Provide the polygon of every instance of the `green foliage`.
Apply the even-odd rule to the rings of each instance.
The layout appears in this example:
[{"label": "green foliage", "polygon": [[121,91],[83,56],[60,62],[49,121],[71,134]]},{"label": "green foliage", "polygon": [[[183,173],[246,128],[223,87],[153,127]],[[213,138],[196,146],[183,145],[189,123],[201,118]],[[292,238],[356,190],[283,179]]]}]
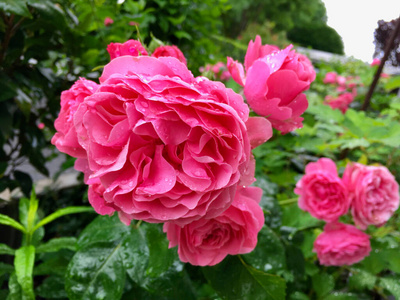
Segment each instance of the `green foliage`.
[{"label": "green foliage", "polygon": [[336,31],[336,30],[324,24],[310,24],[309,26],[303,27],[297,26],[289,31],[288,32],[288,39],[302,46],[324,51],[344,55],[344,47],[343,42],[340,36]]}]

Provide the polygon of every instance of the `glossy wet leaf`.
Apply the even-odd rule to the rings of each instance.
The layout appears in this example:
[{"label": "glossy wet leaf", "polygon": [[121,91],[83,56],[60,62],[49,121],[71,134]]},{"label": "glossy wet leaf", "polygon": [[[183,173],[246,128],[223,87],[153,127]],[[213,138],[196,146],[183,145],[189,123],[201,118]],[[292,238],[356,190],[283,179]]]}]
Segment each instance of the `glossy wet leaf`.
[{"label": "glossy wet leaf", "polygon": [[400,282],[398,278],[397,279],[393,278],[381,278],[379,282],[379,285],[390,292],[392,296],[396,297],[394,298],[396,299],[400,299]]},{"label": "glossy wet leaf", "polygon": [[249,264],[258,270],[270,273],[275,273],[279,270],[284,269],[286,266],[285,250],[279,238],[268,226],[264,225],[258,235],[258,242],[256,247],[251,253],[243,255],[244,260]]},{"label": "glossy wet leaf", "polygon": [[14,14],[26,17],[31,17],[31,15],[26,5],[26,1],[24,0],[2,0],[4,1],[0,1],[0,9],[8,13]]},{"label": "glossy wet leaf", "polygon": [[19,283],[26,297],[34,299],[33,286],[33,280],[32,275],[35,258],[35,247],[31,245],[29,246],[24,246],[15,251],[15,255],[14,264],[18,283]]},{"label": "glossy wet leaf", "polygon": [[217,292],[222,299],[237,300],[281,300],[285,299],[285,290],[286,286],[284,280],[278,276],[265,273],[257,270],[247,265],[243,264],[237,256],[229,256],[217,265],[212,267],[204,267],[202,270],[209,283]]},{"label": "glossy wet leaf", "polygon": [[63,237],[59,238],[56,238],[52,239],[45,243],[38,246],[36,250],[37,253],[48,252],[56,252],[60,250],[61,249],[68,249],[74,251],[76,251],[77,248],[76,243],[77,239],[73,237]]},{"label": "glossy wet leaf", "polygon": [[368,289],[371,290],[374,288],[377,278],[377,277],[370,273],[362,269],[353,268],[351,271],[348,282],[349,287],[358,290]]},{"label": "glossy wet leaf", "polygon": [[63,276],[49,276],[37,287],[36,292],[37,295],[45,299],[57,299],[62,298],[64,299],[68,297],[68,296],[64,288],[65,282],[65,281]]},{"label": "glossy wet leaf", "polygon": [[312,286],[318,297],[320,299],[327,295],[334,289],[335,283],[333,276],[325,272],[324,272],[317,274],[312,277]]},{"label": "glossy wet leaf", "polygon": [[68,267],[66,274],[66,289],[69,299],[118,299],[121,297],[125,283],[125,270],[122,263],[122,259],[119,251],[122,243],[110,242],[98,242],[89,245],[79,250],[73,257]]},{"label": "glossy wet leaf", "polygon": [[17,277],[15,273],[13,273],[10,277],[8,284],[9,293],[7,299],[5,300],[23,300],[28,299],[23,295],[21,286],[20,285],[17,280]]}]

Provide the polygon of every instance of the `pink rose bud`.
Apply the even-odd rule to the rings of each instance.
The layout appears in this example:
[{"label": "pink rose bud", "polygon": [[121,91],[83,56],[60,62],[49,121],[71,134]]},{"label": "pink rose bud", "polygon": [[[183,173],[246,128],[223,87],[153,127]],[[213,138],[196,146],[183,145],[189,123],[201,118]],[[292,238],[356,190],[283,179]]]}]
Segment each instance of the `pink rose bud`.
[{"label": "pink rose bud", "polygon": [[353,226],[335,222],[326,224],[324,228],[324,232],[317,237],[314,243],[314,247],[313,251],[316,252],[321,265],[330,266],[334,266],[351,265],[359,262],[369,255],[371,249],[369,236],[355,227]]},{"label": "pink rose bud", "polygon": [[110,56],[111,61],[112,60],[117,57],[122,56],[147,56],[148,54],[146,50],[138,40],[128,40],[127,42],[120,44],[122,43],[111,43],[107,46],[107,50]]},{"label": "pink rose bud", "polygon": [[38,128],[42,130],[43,128],[44,130],[45,124],[43,123],[39,123],[37,126]]},{"label": "pink rose bud", "polygon": [[174,57],[178,59],[178,60],[186,65],[187,63],[186,59],[180,49],[176,46],[172,45],[173,46],[161,46],[155,49],[152,55],[150,56],[155,57]]},{"label": "pink rose bud", "polygon": [[92,95],[97,90],[98,86],[95,82],[82,78],[81,78],[68,90],[61,93],[61,109],[59,115],[55,121],[54,125],[57,132],[55,134],[51,139],[51,143],[56,146],[58,150],[76,158],[86,158],[86,153],[78,141],[75,124],[74,123],[74,115],[79,106],[87,96]]},{"label": "pink rose bud", "polygon": [[219,215],[232,204],[239,181],[252,182],[248,171],[253,169],[251,147],[258,140],[268,139],[269,130],[254,131],[250,139],[247,129],[249,111],[241,96],[219,82],[214,82],[202,77],[195,78],[186,66],[173,57],[122,56],[114,59],[104,67],[99,87],[79,104],[70,124],[76,131],[75,136],[85,157],[76,161],[76,166],[85,173],[85,180],[89,185],[101,181],[102,189],[91,187],[98,194],[104,188],[101,199],[93,195],[91,202],[96,211],[107,213],[108,209],[114,209],[124,223],[129,224],[132,219],[143,220],[149,222],[175,222],[179,227],[202,218],[211,219]]},{"label": "pink rose bud", "polygon": [[262,190],[257,187],[249,187],[245,188],[238,188],[234,201],[230,207],[220,215],[212,219],[201,219],[181,227],[175,224],[169,223],[164,224],[164,229],[170,242],[168,247],[173,247],[178,246],[178,253],[181,261],[200,266],[211,266],[219,263],[228,255],[233,255],[249,253],[256,247],[258,233],[261,229],[264,223],[264,217],[262,209],[259,205],[262,195]]},{"label": "pink rose bud", "polygon": [[139,26],[140,24],[139,23],[134,21],[130,21],[128,24],[131,26]]},{"label": "pink rose bud", "polygon": [[312,82],[315,78],[315,72],[310,61],[306,57],[291,50],[292,45],[282,50],[274,46],[261,44],[261,39],[258,35],[254,42],[250,41],[245,58],[244,66],[228,57],[228,69],[231,73],[233,79],[238,83],[244,87],[244,91],[247,101],[250,106],[258,115],[267,117],[273,127],[279,130],[284,134],[301,127],[303,118],[299,116],[308,108],[308,101],[303,91],[307,90]]},{"label": "pink rose bud", "polygon": [[338,220],[339,217],[347,213],[350,206],[347,189],[338,176],[336,165],[330,158],[322,158],[315,162],[309,163],[306,167],[305,174],[297,184],[294,192],[301,197],[299,197],[298,204],[301,209],[310,213],[313,217],[330,222]]},{"label": "pink rose bud", "polygon": [[112,18],[108,17],[106,17],[104,21],[104,25],[107,26],[109,26],[114,23],[114,20]]},{"label": "pink rose bud", "polygon": [[351,203],[351,211],[355,224],[362,229],[366,229],[368,225],[381,226],[385,224],[399,207],[399,187],[394,177],[385,166],[368,166],[357,163],[352,163],[347,165],[343,176],[343,180],[350,192]]},{"label": "pink rose bud", "polygon": [[327,72],[323,81],[326,84],[332,84],[336,83],[336,81],[337,73],[333,72],[328,72],[328,74]]}]

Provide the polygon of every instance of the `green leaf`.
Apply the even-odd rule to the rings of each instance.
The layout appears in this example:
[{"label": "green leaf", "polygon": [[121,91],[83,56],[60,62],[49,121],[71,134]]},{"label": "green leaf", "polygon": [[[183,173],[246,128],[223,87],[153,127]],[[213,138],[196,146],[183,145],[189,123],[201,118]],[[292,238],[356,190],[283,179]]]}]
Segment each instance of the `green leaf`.
[{"label": "green leaf", "polygon": [[[30,204],[30,200],[26,198],[21,198],[19,201],[19,218],[22,225],[26,228],[28,228],[28,219]],[[43,228],[39,228],[39,230],[36,230],[31,237],[31,239],[30,243],[35,246],[41,241],[44,235],[44,230]],[[35,215],[34,221],[35,223],[39,222],[37,212]],[[27,243],[26,238],[27,237],[25,234],[25,238],[23,242],[24,246]]]},{"label": "green leaf", "polygon": [[273,275],[261,272],[241,262],[238,256],[229,256],[217,265],[212,267],[204,267],[202,270],[209,283],[221,297],[222,299],[237,300],[281,300],[285,299],[285,290],[286,286],[284,280],[278,276]]},{"label": "green leaf", "polygon": [[64,299],[68,298],[68,296],[66,292],[64,287],[65,283],[65,281],[63,276],[50,276],[45,279],[41,285],[37,287],[36,291],[37,295],[44,299],[57,299],[61,298]]},{"label": "green leaf", "polygon": [[17,280],[17,275],[16,277],[15,271],[10,277],[8,284],[9,292],[9,296],[8,294],[7,300],[21,300],[28,299],[22,294],[22,290],[20,285]]},{"label": "green leaf", "polygon": [[66,274],[66,282],[65,286],[69,299],[119,299],[122,295],[123,290],[125,283],[125,270],[122,263],[122,259],[119,251],[122,243],[108,242],[97,242],[89,245],[79,250],[73,257],[68,267]]},{"label": "green leaf", "polygon": [[17,92],[17,96],[15,98],[16,103],[24,115],[26,119],[30,119],[29,118],[31,112],[32,104],[32,100],[24,91],[19,88],[15,91]]},{"label": "green leaf", "polygon": [[399,279],[389,278],[381,278],[379,282],[379,285],[390,292],[396,299],[400,299],[400,286]]},{"label": "green leaf", "polygon": [[351,270],[351,276],[350,276],[348,281],[349,287],[350,287],[357,290],[361,290],[365,289],[372,290],[375,285],[377,278],[377,277],[364,270],[355,268]]},{"label": "green leaf", "polygon": [[26,5],[26,1],[24,0],[4,0],[0,1],[0,10],[2,10],[8,13],[10,13],[22,16],[31,18],[32,17]]},{"label": "green leaf", "polygon": [[318,296],[319,299],[324,297],[324,296],[328,294],[334,289],[335,283],[333,276],[327,273],[323,272],[315,275],[312,278],[312,284],[313,288]]},{"label": "green leaf", "polygon": [[33,290],[33,280],[32,275],[35,258],[35,247],[31,245],[29,246],[24,246],[15,251],[15,255],[14,264],[16,272],[18,282],[20,285],[26,297],[30,299],[34,299],[35,298]]},{"label": "green leaf", "polygon": [[82,248],[88,245],[99,242],[108,241],[120,241],[125,236],[130,234],[131,229],[130,226],[127,226],[120,221],[117,214],[112,215],[114,216],[99,216],[94,219],[87,227],[83,229],[78,239],[78,248]]},{"label": "green leaf", "polygon": [[2,243],[0,243],[0,254],[14,255],[15,254],[15,250],[11,248],[7,245]]},{"label": "green leaf", "polygon": [[26,230],[20,223],[9,217],[5,215],[1,214],[0,215],[0,224],[1,224],[13,227],[18,230],[22,231],[24,234],[26,231]]},{"label": "green leaf", "polygon": [[0,276],[4,274],[8,273],[10,274],[14,272],[14,266],[9,264],[7,264],[0,262]]},{"label": "green leaf", "polygon": [[77,207],[72,206],[60,209],[43,219],[38,223],[37,223],[33,229],[33,231],[34,231],[43,226],[55,220],[56,219],[65,215],[77,213],[90,212],[94,212],[93,208],[91,207]]},{"label": "green leaf", "polygon": [[392,90],[400,87],[400,76],[393,76],[388,80],[384,86],[384,87],[386,91],[390,91]]},{"label": "green leaf", "polygon": [[44,244],[39,245],[36,250],[37,253],[50,252],[56,252],[60,250],[61,249],[68,249],[74,251],[78,250],[76,245],[77,241],[78,240],[74,237],[59,237],[61,238],[56,238],[52,239],[46,243]]},{"label": "green leaf", "polygon": [[334,292],[324,298],[324,300],[360,300],[360,299],[359,295],[351,293]]},{"label": "green leaf", "polygon": [[258,242],[256,247],[251,253],[243,255],[244,260],[252,266],[258,270],[270,273],[276,273],[276,271],[283,269],[286,267],[285,249],[280,240],[278,236],[268,227],[265,224],[258,235]]},{"label": "green leaf", "polygon": [[180,39],[184,38],[188,40],[192,40],[192,38],[189,33],[188,33],[184,31],[175,31],[173,34],[179,39]]}]

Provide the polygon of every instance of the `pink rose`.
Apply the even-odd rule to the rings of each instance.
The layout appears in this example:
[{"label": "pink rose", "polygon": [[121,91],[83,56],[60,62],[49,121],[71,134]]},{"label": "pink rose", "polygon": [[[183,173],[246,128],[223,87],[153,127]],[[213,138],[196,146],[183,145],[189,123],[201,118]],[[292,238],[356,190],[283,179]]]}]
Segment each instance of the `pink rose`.
[{"label": "pink rose", "polygon": [[317,237],[314,243],[314,247],[313,251],[316,252],[321,265],[330,266],[335,266],[350,265],[359,262],[369,255],[371,249],[369,236],[352,225],[348,225],[340,223],[327,223],[324,228],[324,232]]},{"label": "pink rose", "polygon": [[310,213],[313,217],[324,220],[328,222],[336,221],[341,216],[347,213],[350,205],[350,201],[346,187],[338,176],[336,165],[331,159],[325,158],[320,158],[317,162],[309,163],[306,167],[305,174],[297,184],[294,192],[301,197],[299,197],[298,204],[301,209]]},{"label": "pink rose", "polygon": [[346,77],[342,76],[337,76],[336,79],[337,84],[340,86],[345,86],[346,84]]},{"label": "pink rose", "polygon": [[328,74],[327,72],[323,81],[326,84],[335,84],[336,82],[337,73],[335,72],[328,72]]},{"label": "pink rose", "polygon": [[108,17],[106,17],[104,21],[104,25],[107,26],[109,26],[114,23],[114,20],[112,18]]},{"label": "pink rose", "polygon": [[36,126],[40,129],[43,130],[45,128],[45,124],[44,123],[40,123]]},{"label": "pink rose", "polygon": [[343,177],[343,181],[348,187],[352,203],[351,210],[355,224],[362,229],[366,229],[368,225],[383,226],[399,207],[399,187],[394,177],[385,166],[367,166],[357,163],[352,163],[347,165]]},{"label": "pink rose", "polygon": [[[247,132],[248,109],[241,96],[228,89],[221,83],[211,81],[203,77],[194,78],[185,65],[172,57],[124,56],[113,59],[104,69],[98,90],[82,102],[74,116],[74,123],[80,144],[87,154],[89,185],[92,180],[99,179],[104,189],[104,201],[111,205],[119,214],[122,221],[129,224],[131,219],[138,219],[150,222],[175,222],[180,226],[201,218],[213,218],[229,207],[233,200],[238,182],[247,175],[246,170],[252,168],[250,145],[256,145],[256,139],[267,140],[268,131],[257,131],[252,129],[252,123],[248,123],[252,135],[250,140]],[[81,169],[85,169],[84,163]]]},{"label": "pink rose", "polygon": [[78,143],[76,130],[73,124],[73,117],[78,107],[84,100],[88,96],[93,94],[97,90],[98,86],[95,82],[81,78],[68,90],[61,93],[61,109],[59,115],[54,124],[57,131],[50,142],[56,146],[58,150],[76,158],[81,157],[86,157],[86,153],[79,143]]},{"label": "pink rose", "polygon": [[378,58],[374,58],[371,64],[371,66],[379,66],[381,62],[382,61]]},{"label": "pink rose", "polygon": [[155,49],[152,55],[150,55],[157,58],[160,57],[174,57],[178,59],[178,60],[186,65],[187,65],[187,63],[186,59],[181,51],[177,46],[173,45],[171,46],[161,46]]},{"label": "pink rose", "polygon": [[127,42],[120,44],[122,43],[111,43],[107,46],[107,50],[110,56],[111,61],[112,60],[116,58],[116,57],[128,55],[129,56],[147,56],[148,54],[146,50],[138,40],[128,40]]},{"label": "pink rose", "polygon": [[164,229],[170,242],[169,247],[173,247],[178,246],[178,253],[181,261],[201,266],[211,266],[217,264],[223,260],[228,254],[233,255],[248,253],[254,249],[257,243],[257,236],[264,223],[264,218],[262,209],[258,204],[262,196],[262,190],[257,187],[249,187],[245,188],[239,188],[236,193],[234,201],[230,207],[220,215],[212,219],[201,219],[181,227],[175,224],[169,223],[164,224]]},{"label": "pink rose", "polygon": [[299,116],[308,108],[308,102],[306,96],[302,92],[309,88],[310,84],[315,78],[315,72],[309,60],[302,55],[291,51],[292,45],[283,50],[279,50],[277,47],[269,45],[261,46],[261,39],[258,35],[253,43],[251,40],[245,57],[244,69],[243,65],[229,57],[227,65],[233,79],[238,83],[244,87],[244,91],[247,101],[250,106],[258,115],[267,117],[273,127],[279,130],[284,134],[297,128],[301,128],[303,118]]},{"label": "pink rose", "polygon": [[334,97],[329,95],[325,97],[324,105],[328,105],[333,109],[338,109],[344,114],[347,110],[350,103],[353,102],[354,98],[354,93],[347,92],[340,95],[336,98]]}]

